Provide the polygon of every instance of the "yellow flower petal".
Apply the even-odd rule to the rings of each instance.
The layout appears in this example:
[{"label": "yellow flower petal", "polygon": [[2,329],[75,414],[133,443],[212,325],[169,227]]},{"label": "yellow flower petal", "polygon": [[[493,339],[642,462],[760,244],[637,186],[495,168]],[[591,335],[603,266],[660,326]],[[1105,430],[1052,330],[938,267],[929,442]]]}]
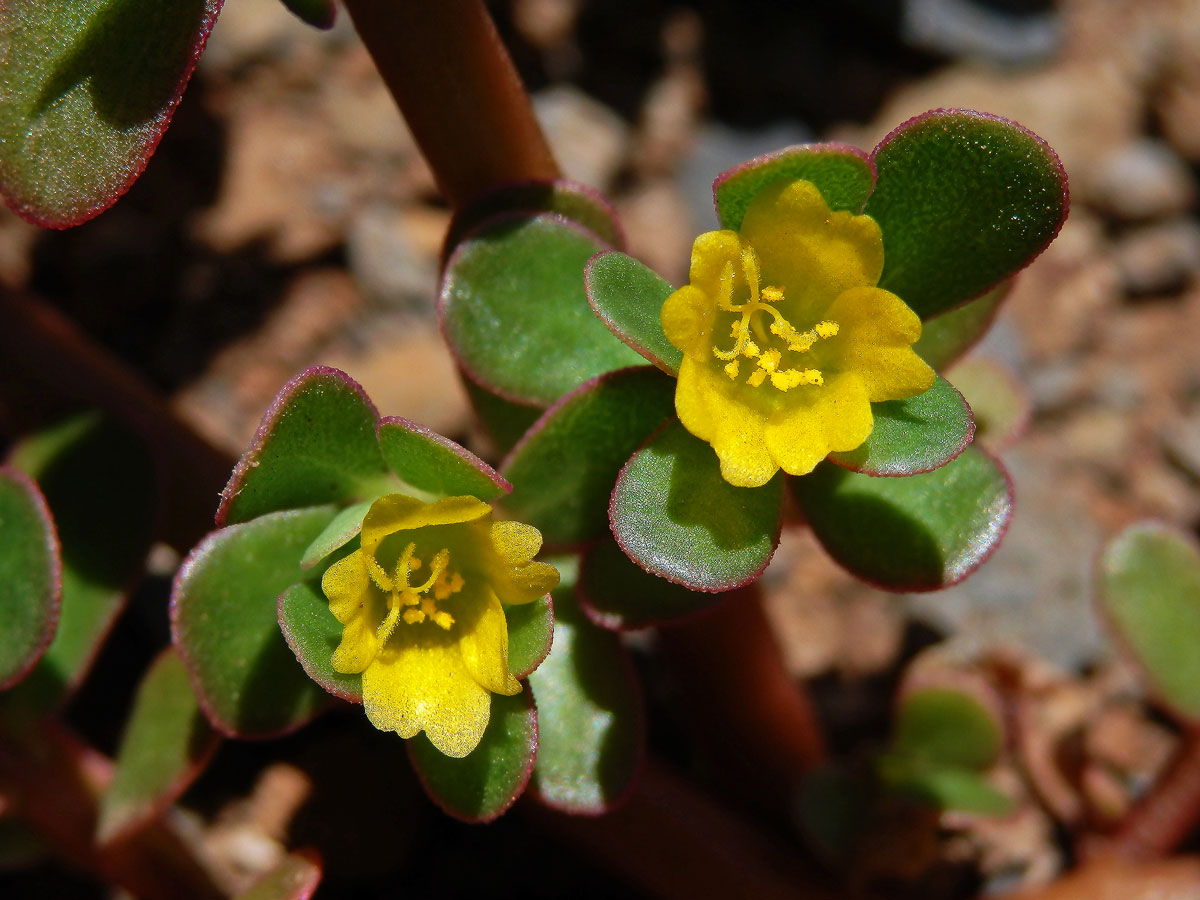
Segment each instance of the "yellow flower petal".
[{"label": "yellow flower petal", "polygon": [[376,620],[366,615],[358,615],[346,623],[341,640],[331,659],[333,670],[347,674],[362,673],[377,656],[379,647],[376,632]]},{"label": "yellow flower petal", "polygon": [[873,430],[873,417],[865,388],[855,374],[840,374],[829,378],[820,389],[802,394],[806,402],[790,404],[771,417],[765,428],[765,440],[770,453],[779,466],[791,475],[806,475],[832,451],[849,450],[860,446]]},{"label": "yellow flower petal", "polygon": [[816,187],[807,181],[781,182],[758,193],[748,209],[740,231],[741,240],[753,247],[758,257],[763,284],[778,286],[785,291],[790,309],[803,308],[815,319],[825,318],[824,309],[843,291],[855,287],[875,285],[882,271],[883,252],[881,231],[873,219],[843,211],[831,212]]},{"label": "yellow flower petal", "polygon": [[675,399],[677,413],[685,428],[694,435],[712,445],[720,461],[722,477],[731,484],[742,487],[756,487],[765,484],[779,468],[768,451],[763,433],[766,417],[739,395],[747,389],[730,381],[723,372],[685,357],[681,366]]},{"label": "yellow flower petal", "polygon": [[384,538],[399,531],[410,530],[437,525],[457,524],[481,518],[491,513],[492,509],[488,504],[474,497],[466,496],[442,498],[431,504],[402,494],[393,494],[379,498],[371,507],[364,519],[361,536],[361,547],[367,554],[374,554]]},{"label": "yellow flower petal", "polygon": [[547,594],[557,586],[559,579],[558,571],[548,564],[531,561],[541,547],[542,541],[540,532],[532,526],[512,521],[496,522],[491,526],[491,542],[501,562],[501,571],[492,573],[492,586],[501,601],[506,604],[520,604],[532,602]]},{"label": "yellow flower petal", "polygon": [[694,240],[689,273],[689,283],[714,301],[720,293],[723,274],[727,263],[732,263],[735,272],[740,273],[740,260],[742,241],[736,231],[723,230],[703,233]]},{"label": "yellow flower petal", "polygon": [[711,342],[710,331],[715,314],[715,298],[711,297],[693,285],[685,285],[668,296],[662,308],[660,318],[665,335],[671,343],[686,354],[702,358],[707,356]]},{"label": "yellow flower petal", "polygon": [[858,288],[849,290],[840,295],[829,310],[829,316],[841,324],[839,351],[844,359],[843,367],[851,369],[861,377],[872,402],[907,398],[923,392],[931,387],[935,376],[933,371],[910,347],[921,335],[920,318],[894,294],[878,288]]},{"label": "yellow flower petal", "polygon": [[330,609],[339,622],[346,623],[357,615],[369,598],[370,582],[366,567],[366,555],[359,549],[330,566],[325,572],[322,578],[322,589],[329,602]]},{"label": "yellow flower petal", "polygon": [[436,748],[447,756],[458,758],[465,757],[478,745],[490,718],[490,693],[472,677],[461,652],[457,638],[438,628],[401,628],[376,659],[363,673],[363,702],[367,717],[376,728],[410,738],[423,730]]},{"label": "yellow flower petal", "polygon": [[506,695],[512,695],[520,692],[520,685],[510,672],[508,666],[508,636],[504,611],[498,599],[492,594],[478,600],[472,617],[460,616],[457,632],[460,636],[460,651],[466,668],[478,684],[490,691]]}]

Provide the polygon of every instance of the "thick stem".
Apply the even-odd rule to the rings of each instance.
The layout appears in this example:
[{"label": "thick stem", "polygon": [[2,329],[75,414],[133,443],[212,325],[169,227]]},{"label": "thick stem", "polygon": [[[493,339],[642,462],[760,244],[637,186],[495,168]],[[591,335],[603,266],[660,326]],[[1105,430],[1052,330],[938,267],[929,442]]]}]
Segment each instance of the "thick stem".
[{"label": "thick stem", "polygon": [[825,743],[811,703],[803,685],[795,681],[787,670],[764,609],[760,589],[755,584],[731,593],[712,611],[676,627],[661,629],[662,645],[682,692],[693,733],[731,785],[750,792],[764,806],[781,806],[788,813],[803,774],[825,759]]},{"label": "thick stem", "polygon": [[31,297],[0,291],[0,369],[10,370],[47,393],[69,401],[96,406],[125,423],[146,441],[161,468],[165,494],[162,538],[183,553],[211,528],[220,493],[235,462],[201,438],[175,415],[162,395],[116,358],[85,336],[75,325],[51,307]]},{"label": "thick stem", "polygon": [[482,0],[345,0],[346,7],[434,173],[440,189],[451,204],[459,208],[480,194],[509,181],[557,178],[559,173],[522,84]]},{"label": "thick stem", "polygon": [[1147,793],[1130,811],[1112,835],[1087,848],[1089,855],[1116,855],[1131,859],[1150,859],[1168,855],[1188,838],[1200,823],[1200,729],[1192,728],[1186,734],[1183,746],[1167,769]]},{"label": "thick stem", "polygon": [[80,742],[58,724],[47,721],[0,733],[0,779],[12,802],[8,812],[24,819],[54,852],[69,863],[144,900],[217,900],[224,896],[201,863],[175,834],[155,824],[125,839],[99,848],[94,840],[99,798],[113,775],[110,760]]},{"label": "thick stem", "polygon": [[523,808],[554,836],[579,847],[649,895],[670,900],[692,900],[699,897],[751,897],[757,900],[831,900],[834,896],[813,873],[799,865],[800,851],[780,844],[727,811],[661,765],[648,762],[629,800],[613,812],[599,818],[564,815],[527,802]]}]

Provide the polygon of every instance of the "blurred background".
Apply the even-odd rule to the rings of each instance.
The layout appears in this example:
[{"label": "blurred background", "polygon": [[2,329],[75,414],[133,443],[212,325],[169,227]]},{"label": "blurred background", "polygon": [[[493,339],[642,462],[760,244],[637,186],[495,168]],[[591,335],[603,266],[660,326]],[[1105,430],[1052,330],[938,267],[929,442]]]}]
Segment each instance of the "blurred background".
[{"label": "blurred background", "polygon": [[[1058,240],[1022,275],[986,342],[951,376],[981,413],[981,438],[1000,452],[1017,485],[1016,521],[996,556],[963,585],[935,595],[897,598],[866,587],[839,570],[803,533],[789,533],[764,581],[771,618],[794,676],[811,680],[839,750],[879,738],[897,674],[919,649],[935,644],[951,658],[1002,667],[1035,698],[1046,740],[1088,722],[1078,753],[1100,755],[1123,776],[1096,787],[1064,785],[1062,803],[1128,804],[1127,784],[1152,775],[1168,756],[1176,738],[1138,704],[1135,681],[1110,648],[1090,607],[1091,571],[1103,540],[1139,517],[1159,517],[1194,532],[1200,524],[1200,233],[1195,194],[1200,148],[1200,1],[1189,0],[850,0],[798,3],[763,0],[508,0],[489,4],[566,176],[606,191],[626,227],[630,252],[677,284],[685,275],[692,238],[715,225],[710,184],[719,171],[750,157],[806,140],[840,140],[868,149],[900,122],[931,107],[971,107],[1012,118],[1043,136],[1061,155],[1071,181],[1072,212]],[[40,232],[0,209],[0,285],[41,295],[164,390],[187,422],[233,455],[241,452],[281,383],[317,362],[346,369],[387,415],[405,415],[487,454],[433,317],[440,249],[450,213],[346,15],[326,34],[304,26],[273,0],[228,0],[175,120],[143,177],[111,211],[71,232]],[[963,884],[1008,888],[1046,881],[1065,863],[1048,812],[1033,802],[1005,822],[973,822],[931,848],[902,848],[877,865],[933,872],[967,866],[982,875],[929,881],[915,897],[970,896]],[[264,816],[265,854],[293,825],[286,798],[313,786],[287,770],[274,772],[277,808],[253,811],[254,751],[223,750],[223,788],[207,801],[210,816]],[[499,858],[526,839],[511,826],[470,830],[440,822],[432,811],[420,819],[466,860]],[[157,594],[152,580],[117,632],[139,647],[161,630],[162,591],[176,560],[164,548]],[[374,860],[354,877],[381,880],[416,825],[406,822],[348,858]],[[124,714],[90,709],[86,690],[73,713],[111,753]],[[0,402],[0,435],[27,427],[30,408],[16,386]],[[414,898],[442,890],[414,864],[395,886]],[[573,896],[609,896],[625,889],[597,870]],[[132,685],[139,668],[134,657],[107,664],[111,680]],[[422,853],[453,866],[426,831]],[[670,723],[651,724],[661,742],[671,745]],[[292,739],[294,755],[317,752]],[[534,887],[520,896],[557,896]]]}]

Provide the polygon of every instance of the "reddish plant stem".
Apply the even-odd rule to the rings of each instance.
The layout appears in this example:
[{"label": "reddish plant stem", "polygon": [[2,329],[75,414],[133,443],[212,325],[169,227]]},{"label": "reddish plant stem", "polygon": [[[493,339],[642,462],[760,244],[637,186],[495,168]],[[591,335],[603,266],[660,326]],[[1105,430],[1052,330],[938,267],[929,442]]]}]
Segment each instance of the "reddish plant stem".
[{"label": "reddish plant stem", "polygon": [[669,900],[695,900],[702,897],[754,898],[758,900],[831,900],[834,896],[814,873],[799,865],[800,851],[778,843],[723,808],[662,765],[649,760],[628,800],[616,810],[602,817],[570,816],[526,801],[522,809],[554,836],[578,847],[646,893]]},{"label": "reddish plant stem", "polygon": [[145,900],[216,900],[224,896],[200,862],[176,835],[154,824],[127,838],[99,847],[94,838],[99,798],[112,777],[112,766],[107,758],[88,747],[52,720],[39,723],[26,723],[0,734],[0,781],[12,802],[9,812],[21,818],[65,861]]},{"label": "reddish plant stem", "polygon": [[730,786],[751,794],[761,806],[782,806],[787,813],[803,775],[824,760],[827,749],[807,691],[788,672],[762,605],[761,591],[756,584],[730,593],[713,611],[661,632],[662,647],[683,692],[683,702],[695,740],[704,747]]},{"label": "reddish plant stem", "polygon": [[1200,728],[1192,726],[1185,734],[1183,745],[1168,767],[1146,794],[1129,812],[1114,832],[1106,839],[1101,839],[1086,848],[1089,855],[1116,855],[1129,859],[1152,859],[1168,855],[1188,838],[1200,823]]},{"label": "reddish plant stem", "polygon": [[98,407],[124,422],[145,440],[161,468],[164,517],[162,539],[184,553],[211,527],[220,492],[235,462],[195,433],[173,413],[163,395],[114,356],[88,338],[72,322],[51,307],[31,297],[0,290],[0,369],[8,370],[50,394],[69,401]]},{"label": "reddish plant stem", "polygon": [[516,71],[481,0],[345,0],[345,5],[363,41],[407,121],[447,200],[457,208],[484,192],[509,181],[558,178],[559,172]]}]

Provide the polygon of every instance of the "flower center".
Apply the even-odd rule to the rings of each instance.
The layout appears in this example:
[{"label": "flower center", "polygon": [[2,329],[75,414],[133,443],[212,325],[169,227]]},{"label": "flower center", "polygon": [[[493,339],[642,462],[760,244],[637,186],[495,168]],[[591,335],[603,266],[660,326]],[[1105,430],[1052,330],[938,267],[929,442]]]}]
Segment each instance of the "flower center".
[{"label": "flower center", "polygon": [[[727,363],[722,370],[735,382],[739,377],[741,358],[753,360],[756,364],[745,380],[746,384],[756,388],[769,379],[772,387],[785,392],[800,385],[824,385],[823,373],[817,368],[783,365],[784,354],[805,354],[818,340],[830,338],[838,334],[840,325],[828,320],[819,322],[807,331],[798,331],[776,307],[784,298],[784,289],[770,285],[759,288],[759,271],[756,257],[751,247],[745,247],[741,253],[742,271],[749,288],[749,300],[741,304],[733,304],[734,282],[734,269],[732,261],[726,263],[721,279],[721,292],[717,299],[718,309],[739,315],[732,323],[731,334],[735,344],[727,351],[712,347],[713,355]],[[770,320],[769,326],[764,327],[767,316]],[[770,347],[772,343],[780,344],[780,348]]]},{"label": "flower center", "polygon": [[438,607],[438,601],[444,601],[462,590],[465,582],[461,574],[449,571],[450,553],[445,547],[434,555],[429,565],[429,574],[420,585],[409,584],[411,574],[420,570],[425,564],[415,556],[415,543],[409,542],[399,558],[392,576],[372,557],[367,558],[372,581],[382,590],[388,592],[388,614],[377,630],[377,637],[381,644],[386,643],[401,620],[412,626],[429,620],[444,630],[449,630],[455,621],[452,615]]}]

